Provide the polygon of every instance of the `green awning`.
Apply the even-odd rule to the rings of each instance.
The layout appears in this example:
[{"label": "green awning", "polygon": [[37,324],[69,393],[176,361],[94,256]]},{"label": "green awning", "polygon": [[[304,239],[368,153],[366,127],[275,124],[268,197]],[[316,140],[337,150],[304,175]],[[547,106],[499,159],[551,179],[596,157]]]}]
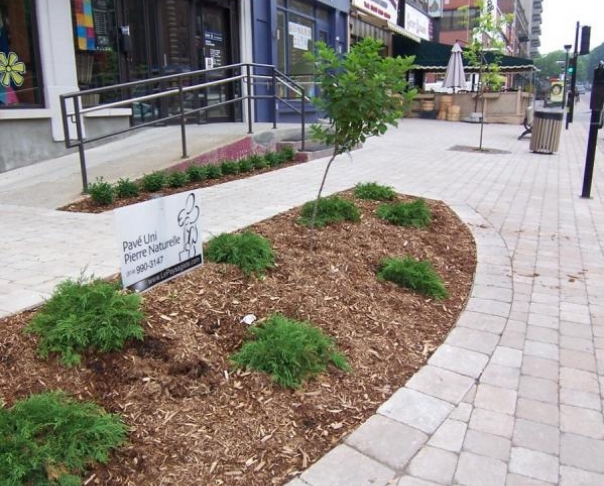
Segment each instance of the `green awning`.
[{"label": "green awning", "polygon": [[[393,41],[393,56],[415,56],[415,70],[429,72],[445,72],[451,53],[452,46],[423,40],[419,43],[413,42],[401,36],[394,36]],[[536,69],[532,60],[518,57],[504,55],[500,57],[500,69],[502,73],[509,73],[530,72]],[[464,69],[466,73],[473,73],[479,71],[478,67],[469,66],[467,60],[463,58]],[[492,52],[486,52],[485,55],[487,62],[493,62],[494,56]]]}]

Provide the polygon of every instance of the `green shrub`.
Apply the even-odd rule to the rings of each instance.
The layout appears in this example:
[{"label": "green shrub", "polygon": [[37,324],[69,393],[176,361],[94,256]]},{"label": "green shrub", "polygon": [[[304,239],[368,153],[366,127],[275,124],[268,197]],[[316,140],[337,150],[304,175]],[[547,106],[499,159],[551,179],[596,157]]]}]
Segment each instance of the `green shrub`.
[{"label": "green shrub", "polygon": [[102,177],[96,179],[96,182],[92,183],[88,185],[88,192],[92,200],[96,205],[103,206],[113,203],[115,194],[113,186],[108,182],[103,179]]},{"label": "green shrub", "polygon": [[137,183],[127,178],[122,178],[117,181],[115,188],[115,193],[118,198],[125,198],[134,197],[138,196],[140,192],[139,187]]},{"label": "green shrub", "polygon": [[198,165],[190,165],[186,170],[189,180],[193,182],[199,182],[203,181],[208,178],[207,173],[207,167]]},{"label": "green shrub", "polygon": [[294,161],[296,153],[296,151],[293,147],[289,146],[287,146],[282,148],[279,152],[280,157],[283,162],[287,162]]},{"label": "green shrub", "polygon": [[264,274],[265,270],[274,266],[274,253],[270,242],[265,238],[259,235],[249,232],[245,232],[240,234],[232,234],[224,233],[217,236],[207,242],[204,254],[207,260],[218,263],[226,263],[236,265],[241,269],[246,276],[253,274],[260,276]]},{"label": "green shrub", "polygon": [[396,198],[396,192],[390,187],[380,185],[374,182],[357,184],[354,189],[354,196],[360,199],[383,201],[390,201]]},{"label": "green shrub", "polygon": [[244,157],[238,161],[238,172],[241,173],[246,173],[250,172],[255,169],[253,164],[248,157]]},{"label": "green shrub", "polygon": [[109,459],[109,452],[122,444],[127,439],[127,429],[117,415],[107,413],[100,407],[92,403],[78,402],[68,397],[61,392],[48,392],[28,397],[18,402],[10,409],[0,408],[0,484],[7,486],[33,485],[40,486],[61,486],[82,485],[81,475],[86,468],[97,463],[107,463]]},{"label": "green shrub", "polygon": [[171,188],[177,188],[182,187],[187,184],[188,180],[188,176],[187,172],[180,171],[176,171],[171,173],[167,176],[166,185]]},{"label": "green shrub", "polygon": [[391,281],[399,285],[440,300],[448,297],[448,293],[440,277],[434,270],[430,262],[417,260],[411,257],[404,257],[403,259],[391,258],[387,258],[382,261],[377,275],[378,279]]},{"label": "green shrub", "polygon": [[143,316],[140,295],[123,293],[113,284],[100,280],[95,280],[88,282],[67,280],[60,283],[51,296],[26,327],[24,331],[39,335],[38,354],[45,359],[52,353],[60,353],[63,365],[70,366],[80,363],[81,353],[89,347],[101,352],[107,352],[123,348],[125,341],[131,338],[142,340],[144,333],[141,323]]},{"label": "green shrub", "polygon": [[[333,196],[326,198],[319,199],[315,224],[318,228],[330,224],[345,221],[349,221],[356,222],[360,221],[360,212],[353,202],[342,198],[338,196]],[[303,205],[299,222],[304,225],[309,226],[314,208],[315,201],[309,201]]]},{"label": "green shrub", "polygon": [[245,367],[259,371],[268,373],[274,381],[283,387],[292,388],[299,388],[307,378],[313,377],[324,371],[330,362],[344,371],[351,371],[345,356],[337,352],[333,339],[324,335],[322,331],[308,323],[292,320],[277,314],[272,316],[262,325],[251,327],[250,332],[256,340],[245,342],[240,351],[231,357],[231,361],[238,367]]},{"label": "green shrub", "polygon": [[264,154],[264,157],[269,167],[274,167],[280,164],[281,160],[278,153],[276,152],[268,152]]},{"label": "green shrub", "polygon": [[396,203],[380,205],[377,209],[376,213],[378,217],[387,221],[392,224],[403,226],[410,226],[420,228],[428,226],[431,221],[431,211],[422,198],[410,203]]},{"label": "green shrub", "polygon": [[229,175],[238,174],[239,170],[239,166],[237,162],[233,161],[223,161],[220,165],[221,170],[223,175]]},{"label": "green shrub", "polygon": [[165,186],[166,182],[166,174],[160,171],[156,171],[149,174],[144,175],[141,181],[141,186],[144,191],[149,192],[156,192],[160,190]]},{"label": "green shrub", "polygon": [[217,179],[221,178],[223,174],[222,171],[221,166],[213,164],[206,165],[207,169],[207,178],[210,179]]},{"label": "green shrub", "polygon": [[268,167],[269,167],[269,165],[265,158],[262,155],[255,153],[251,155],[248,158],[252,164],[255,169],[264,169]]}]

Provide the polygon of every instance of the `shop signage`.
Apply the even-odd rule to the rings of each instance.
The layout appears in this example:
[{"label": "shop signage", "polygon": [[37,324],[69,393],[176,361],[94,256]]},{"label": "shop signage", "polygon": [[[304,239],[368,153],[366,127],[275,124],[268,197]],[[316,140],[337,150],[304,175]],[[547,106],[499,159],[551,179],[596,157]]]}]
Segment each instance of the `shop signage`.
[{"label": "shop signage", "polygon": [[405,9],[405,29],[423,39],[430,40],[430,18],[408,4]]},{"label": "shop signage", "polygon": [[433,18],[442,17],[443,13],[443,0],[429,0],[428,15]]},{"label": "shop signage", "polygon": [[397,24],[397,20],[398,0],[353,0],[352,3],[353,6],[374,16],[388,21],[393,24]]},{"label": "shop signage", "polygon": [[297,49],[304,50],[308,50],[309,41],[313,40],[312,39],[312,30],[310,27],[292,22],[288,22],[288,27],[289,35],[291,35],[293,39],[293,47]]},{"label": "shop signage", "polygon": [[121,261],[121,274],[123,287],[136,291],[142,291],[197,266],[202,263],[200,212],[199,202],[201,192],[197,190],[159,198],[114,210],[116,235]]}]

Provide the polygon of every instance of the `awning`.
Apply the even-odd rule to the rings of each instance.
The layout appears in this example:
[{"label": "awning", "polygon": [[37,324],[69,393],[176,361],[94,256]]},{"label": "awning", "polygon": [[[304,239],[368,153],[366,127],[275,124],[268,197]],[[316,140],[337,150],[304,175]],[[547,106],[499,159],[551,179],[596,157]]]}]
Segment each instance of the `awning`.
[{"label": "awning", "polygon": [[[429,72],[445,72],[451,53],[452,45],[442,44],[423,40],[418,44],[400,36],[393,39],[393,56],[415,56],[415,70]],[[499,57],[499,68],[502,73],[509,73],[530,72],[535,70],[533,60],[529,59],[512,56],[503,55]],[[479,67],[470,66],[465,58],[463,58],[463,64],[465,72],[474,73],[479,71]],[[489,63],[494,61],[495,55],[491,52],[485,52],[485,58]]]},{"label": "awning", "polygon": [[387,24],[387,29],[396,34],[407,38],[417,43],[421,42],[422,39],[409,31],[397,25],[396,25],[389,22]]}]

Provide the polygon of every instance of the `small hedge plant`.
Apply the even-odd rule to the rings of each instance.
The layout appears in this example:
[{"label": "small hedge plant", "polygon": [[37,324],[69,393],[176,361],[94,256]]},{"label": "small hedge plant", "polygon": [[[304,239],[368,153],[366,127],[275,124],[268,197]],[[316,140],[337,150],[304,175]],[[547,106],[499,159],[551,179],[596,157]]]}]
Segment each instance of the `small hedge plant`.
[{"label": "small hedge plant", "polygon": [[224,233],[217,236],[208,241],[205,248],[204,255],[207,260],[217,263],[223,263],[232,264],[238,266],[247,277],[253,274],[257,276],[263,276],[266,270],[274,266],[274,253],[270,242],[265,238],[251,232],[246,232],[239,234],[232,234]]},{"label": "small hedge plant", "polygon": [[396,195],[395,191],[391,187],[380,185],[374,182],[357,184],[354,189],[354,196],[360,199],[382,201],[391,201],[395,199]]},{"label": "small hedge plant", "polygon": [[166,174],[160,171],[156,171],[149,174],[144,175],[141,181],[141,186],[144,191],[149,192],[156,192],[162,189],[166,184]]},{"label": "small hedge plant", "polygon": [[378,207],[376,213],[378,217],[385,220],[394,225],[421,228],[427,227],[431,221],[431,211],[423,199],[418,199],[410,203],[398,202],[400,203],[383,204]]},{"label": "small hedge plant", "polygon": [[320,329],[310,324],[289,319],[277,313],[269,318],[264,324],[251,327],[250,332],[254,339],[245,343],[239,352],[232,356],[231,360],[236,367],[247,368],[268,373],[273,381],[285,388],[299,388],[309,378],[313,377],[326,370],[327,366],[330,362],[344,371],[350,371],[350,367],[344,355],[337,352],[333,339],[324,335]]},{"label": "small hedge plant", "polygon": [[[315,225],[319,227],[335,223],[346,221],[356,222],[360,221],[360,211],[352,201],[336,196],[332,196],[327,198],[321,198],[318,204]],[[302,206],[301,211],[301,216],[298,221],[305,226],[310,226],[312,215],[314,209],[315,201],[309,201]]]},{"label": "small hedge plant", "polygon": [[92,183],[88,185],[88,192],[92,200],[95,204],[100,206],[107,205],[113,203],[115,196],[115,192],[113,186],[108,182],[103,179],[102,177],[96,179],[96,182]]},{"label": "small hedge plant", "polygon": [[141,307],[141,297],[136,294],[129,294],[119,290],[115,284],[99,280],[85,282],[81,279],[77,281],[67,280],[60,283],[51,297],[38,312],[23,331],[39,335],[38,350],[39,356],[45,359],[52,353],[60,354],[62,363],[68,367],[81,363],[81,353],[90,348],[102,352],[112,351],[122,349],[128,339],[143,339],[144,333],[141,323],[143,318]]},{"label": "small hedge plant", "polygon": [[140,189],[137,183],[127,178],[120,178],[115,185],[115,193],[118,198],[122,198],[135,197],[139,195]]},{"label": "small hedge plant", "polygon": [[402,259],[394,258],[386,258],[381,263],[377,275],[378,279],[391,281],[401,286],[434,298],[438,300],[444,299],[448,297],[448,293],[440,277],[434,270],[430,262],[417,260],[411,257],[407,256]]},{"label": "small hedge plant", "polygon": [[127,437],[127,429],[118,416],[106,413],[102,408],[92,403],[74,401],[61,392],[47,392],[30,397],[17,403],[10,409],[0,407],[0,485],[7,486],[36,485],[41,486],[80,486],[83,480],[81,476],[86,468],[96,463],[107,463],[109,459],[109,452],[124,443]]},{"label": "small hedge plant", "polygon": [[177,188],[182,187],[187,184],[189,180],[187,172],[176,171],[169,174],[166,179],[166,185],[171,188]]},{"label": "small hedge plant", "polygon": [[186,170],[189,180],[193,182],[199,182],[203,181],[207,179],[207,167],[198,165],[190,165]]}]

